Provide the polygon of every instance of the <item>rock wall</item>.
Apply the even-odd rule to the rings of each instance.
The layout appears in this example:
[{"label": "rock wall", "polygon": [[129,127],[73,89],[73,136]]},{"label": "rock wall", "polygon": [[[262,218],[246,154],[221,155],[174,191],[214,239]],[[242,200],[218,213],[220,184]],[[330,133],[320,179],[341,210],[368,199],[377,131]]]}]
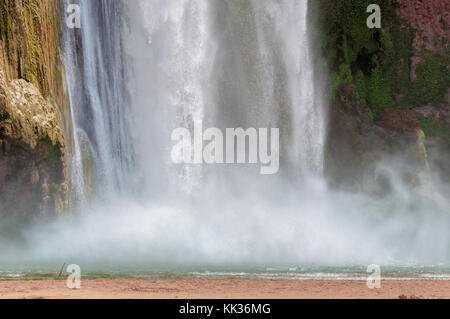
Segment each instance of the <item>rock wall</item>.
[{"label": "rock wall", "polygon": [[450,170],[448,163],[450,156],[450,136],[448,116],[450,107],[442,108],[436,108],[430,105],[406,110],[400,110],[393,108],[386,108],[374,120],[368,116],[367,105],[359,105],[355,99],[350,86],[345,86],[340,89],[338,94],[345,99],[332,101],[329,123],[329,135],[326,148],[326,174],[331,184],[337,187],[344,188],[354,191],[362,191],[377,195],[383,195],[388,193],[390,189],[386,182],[390,178],[378,170],[384,163],[396,169],[396,178],[400,178],[401,182],[414,188],[419,188],[430,179],[431,171],[437,172],[442,182],[450,183]]},{"label": "rock wall", "polygon": [[[383,13],[387,12],[386,8],[391,5],[396,16],[383,16],[383,28],[375,36],[380,39],[377,50],[373,49],[372,56],[394,61],[393,66],[400,70],[390,74],[389,85],[383,89],[382,83],[387,81],[381,77],[379,91],[387,92],[391,105],[377,105],[369,100],[361,102],[361,88],[357,82],[358,60],[350,65],[347,76],[354,79],[336,86],[336,93],[330,105],[329,134],[326,150],[326,173],[332,185],[357,191],[362,190],[378,195],[389,192],[389,184],[377,168],[383,160],[396,169],[395,174],[407,185],[417,188],[423,187],[433,173],[444,183],[450,183],[450,167],[448,163],[450,156],[450,88],[449,82],[450,66],[449,42],[450,36],[450,1],[433,0],[421,1],[400,0],[384,2]],[[399,39],[408,37],[412,31],[411,43],[404,41],[402,55],[386,56],[390,42],[385,39]],[[422,98],[419,103],[413,98],[405,100],[404,96],[413,93],[416,88],[427,91],[428,96],[417,94]],[[368,83],[372,84],[371,79],[378,74],[372,71],[365,74]],[[399,73],[406,64],[406,78]],[[446,90],[445,98],[441,99],[439,95]],[[391,86],[401,82],[398,90]],[[334,26],[339,29],[338,21]],[[428,85],[428,89],[424,89],[424,84]]]},{"label": "rock wall", "polygon": [[434,0],[421,1],[419,0],[399,0],[399,7],[397,11],[398,16],[402,18],[409,23],[411,27],[415,30],[415,35],[413,41],[414,55],[411,60],[411,80],[414,81],[417,79],[416,70],[417,65],[424,62],[423,55],[423,51],[435,52],[438,51],[443,53],[444,48],[442,44],[450,38],[450,1]]},{"label": "rock wall", "polygon": [[450,37],[450,1],[446,0],[428,0],[424,1],[420,0],[398,0],[399,8],[396,10],[399,17],[404,19],[416,30],[413,45],[414,49],[418,54],[424,47],[429,51],[442,50],[442,40],[449,39]]},{"label": "rock wall", "polygon": [[60,10],[58,1],[50,0],[0,0],[0,177],[0,218],[17,217],[27,220],[59,214],[69,206],[69,180],[67,168],[67,149],[68,141],[66,137],[70,140],[70,126],[69,107],[65,92],[64,72],[59,50]]}]

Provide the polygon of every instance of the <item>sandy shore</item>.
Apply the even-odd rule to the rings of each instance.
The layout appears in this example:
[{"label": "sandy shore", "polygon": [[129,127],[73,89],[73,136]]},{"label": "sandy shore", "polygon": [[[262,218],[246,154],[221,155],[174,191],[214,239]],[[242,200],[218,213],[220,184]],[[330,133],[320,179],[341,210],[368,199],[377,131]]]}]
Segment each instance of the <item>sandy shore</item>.
[{"label": "sandy shore", "polygon": [[273,299],[336,298],[387,298],[391,299],[406,298],[450,298],[450,281],[440,280],[383,281],[380,289],[368,289],[365,281],[325,281],[313,280],[303,281],[281,280],[148,280],[126,279],[104,279],[99,280],[83,280],[81,289],[68,289],[63,281],[44,280],[40,281],[0,281],[0,298],[27,298],[76,299],[83,298],[90,299],[94,298],[107,299],[114,298],[163,299],[182,298],[199,299],[206,298],[221,299],[226,298],[236,299],[247,298],[256,299],[269,298]]}]

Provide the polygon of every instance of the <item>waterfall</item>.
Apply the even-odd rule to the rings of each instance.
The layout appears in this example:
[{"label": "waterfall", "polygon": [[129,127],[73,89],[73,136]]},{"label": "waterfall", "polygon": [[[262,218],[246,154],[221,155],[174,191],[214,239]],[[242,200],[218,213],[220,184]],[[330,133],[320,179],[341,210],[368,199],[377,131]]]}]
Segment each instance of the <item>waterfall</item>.
[{"label": "waterfall", "polygon": [[96,1],[81,0],[82,28],[78,30],[65,30],[65,55],[74,130],[72,175],[75,197],[86,197],[82,190],[87,188],[86,164],[92,166],[96,194],[105,194],[142,185],[151,194],[164,189],[188,194],[221,176],[236,175],[232,168],[211,168],[204,165],[174,165],[169,161],[171,131],[178,127],[186,127],[193,131],[196,126],[225,128],[281,128],[281,158],[283,175],[296,177],[303,184],[308,176],[320,177],[323,164],[323,148],[325,133],[323,100],[315,82],[308,27],[308,4],[306,0],[264,1],[257,0],[239,1],[182,0]]},{"label": "waterfall", "polygon": [[[65,72],[67,84],[67,94],[69,99],[72,130],[73,130],[70,135],[72,143],[68,149],[69,166],[71,181],[71,192],[72,202],[79,203],[85,203],[86,201],[83,161],[81,151],[80,140],[79,136],[80,132],[78,129],[77,122],[80,116],[77,111],[80,109],[76,106],[82,105],[82,93],[78,84],[81,77],[77,50],[75,45],[76,41],[76,34],[73,32],[67,32],[63,32],[63,55],[65,68]],[[69,1],[65,0],[64,5],[65,9],[68,5]]]},{"label": "waterfall", "polygon": [[[31,226],[22,232],[25,241],[6,254],[0,250],[0,260],[11,260],[23,267],[22,258],[34,265],[38,262],[51,265],[76,262],[86,269],[108,269],[171,270],[216,268],[223,269],[264,269],[281,266],[303,270],[309,268],[343,266],[346,273],[351,265],[387,265],[418,265],[421,272],[424,265],[449,265],[449,204],[435,201],[405,187],[395,165],[377,166],[388,171],[394,182],[385,197],[375,197],[359,192],[352,193],[325,187],[323,172],[326,123],[326,99],[316,67],[318,58],[314,51],[308,12],[310,0],[79,0],[82,14],[80,30],[63,27],[63,50],[73,132],[67,132],[73,202],[84,213],[66,214],[48,223]],[[280,128],[280,171],[275,175],[261,175],[259,164],[176,164],[171,159],[172,142],[171,135],[176,128],[186,128],[192,133],[199,125],[225,132],[225,128]],[[65,6],[76,0],[63,0]]]},{"label": "waterfall", "polygon": [[[312,55],[308,23],[308,1],[292,1],[288,0],[275,2],[271,1],[268,2],[253,0],[252,5],[255,11],[256,31],[259,48],[258,52],[262,61],[262,68],[265,74],[263,80],[264,84],[263,89],[271,95],[264,101],[268,108],[281,104],[274,99],[275,93],[275,80],[279,81],[286,86],[284,92],[289,114],[291,119],[289,136],[290,135],[288,157],[290,163],[298,168],[303,173],[311,172],[321,175],[323,167],[323,151],[325,135],[325,113],[323,95],[319,85],[314,76],[314,63]],[[278,62],[283,74],[282,78],[276,78],[274,67]],[[272,110],[272,116],[280,111]]]},{"label": "waterfall", "polygon": [[[72,188],[74,201],[90,200],[90,186],[97,200],[81,207],[88,213],[63,216],[55,222],[26,232],[30,256],[38,260],[65,262],[71,260],[90,265],[121,265],[146,269],[159,265],[165,270],[180,265],[211,266],[296,265],[356,265],[449,261],[448,206],[441,206],[400,187],[391,190],[391,195],[383,199],[325,188],[323,173],[326,110],[321,83],[315,70],[316,61],[308,18],[308,0],[80,0],[82,12],[81,30],[64,29],[64,56],[74,132],[70,151]],[[243,164],[238,165],[176,164],[171,161],[172,131],[183,126],[191,131],[200,124],[206,128],[275,128],[280,128],[280,172],[273,175],[260,175],[259,165]]]},{"label": "waterfall", "polygon": [[[307,22],[308,5],[306,0],[267,1],[255,0],[242,1],[178,0],[151,1],[142,0],[126,3],[132,33],[125,43],[134,68],[132,105],[138,121],[134,129],[138,130],[142,170],[151,170],[146,174],[148,183],[157,185],[164,184],[170,189],[180,187],[189,192],[215,177],[224,167],[209,168],[204,165],[188,165],[176,166],[169,164],[170,134],[175,127],[187,127],[192,131],[196,124],[202,123],[204,129],[209,127],[228,128],[270,128],[277,127],[281,129],[282,160],[287,169],[286,175],[303,176],[320,176],[323,168],[323,147],[325,136],[325,113],[320,91],[315,84],[312,55]],[[155,173],[155,166],[160,169]]]},{"label": "waterfall", "polygon": [[[122,45],[124,7],[120,1],[98,1],[80,0],[79,4],[81,9],[82,25],[81,29],[74,29],[64,28],[64,53],[74,135],[73,139],[71,171],[73,195],[77,201],[86,201],[87,181],[93,179],[94,193],[98,196],[103,196],[127,186],[127,181],[130,177],[133,164],[133,148],[129,130],[130,122],[130,111],[126,84],[128,80],[127,64]],[[65,1],[66,8],[70,1]]]}]

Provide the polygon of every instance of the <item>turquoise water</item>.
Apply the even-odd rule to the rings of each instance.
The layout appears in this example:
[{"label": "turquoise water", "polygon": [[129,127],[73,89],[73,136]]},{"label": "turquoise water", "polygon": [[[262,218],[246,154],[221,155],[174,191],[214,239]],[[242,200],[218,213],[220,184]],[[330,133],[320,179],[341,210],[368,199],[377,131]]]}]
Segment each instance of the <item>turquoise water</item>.
[{"label": "turquoise water", "polygon": [[[82,270],[82,279],[117,279],[122,278],[155,280],[156,279],[241,279],[245,280],[254,279],[281,280],[366,280],[368,275],[365,266],[355,266],[344,267],[298,266],[260,267],[244,269],[235,268],[203,267],[179,269],[116,269],[97,269],[93,268]],[[450,265],[431,266],[381,266],[381,276],[383,280],[450,280]],[[0,269],[0,280],[56,280],[61,270],[62,265],[57,269],[35,269],[31,268],[11,269]],[[66,279],[65,267],[59,279]]]}]

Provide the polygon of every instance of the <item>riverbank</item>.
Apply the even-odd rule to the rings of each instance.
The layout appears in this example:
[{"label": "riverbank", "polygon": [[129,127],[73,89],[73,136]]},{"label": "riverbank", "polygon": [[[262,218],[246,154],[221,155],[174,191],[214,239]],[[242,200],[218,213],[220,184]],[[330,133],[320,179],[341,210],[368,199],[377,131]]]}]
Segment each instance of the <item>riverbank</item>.
[{"label": "riverbank", "polygon": [[355,280],[207,280],[153,280],[131,279],[99,279],[97,280],[82,280],[80,289],[68,289],[64,280],[16,281],[0,281],[0,299],[20,299],[24,298],[39,299],[155,299],[201,299],[205,298],[222,299],[317,299],[338,299],[357,298],[368,299],[377,298],[388,299],[411,298],[450,298],[450,280],[390,280],[382,281],[381,289],[368,289],[365,281]]}]

